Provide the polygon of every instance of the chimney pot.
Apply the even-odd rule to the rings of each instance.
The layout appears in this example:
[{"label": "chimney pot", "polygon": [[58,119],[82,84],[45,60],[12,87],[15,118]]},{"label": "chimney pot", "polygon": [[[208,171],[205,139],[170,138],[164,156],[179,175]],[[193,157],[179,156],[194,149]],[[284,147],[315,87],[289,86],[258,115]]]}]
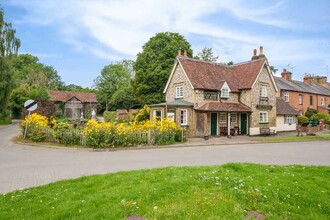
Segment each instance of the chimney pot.
[{"label": "chimney pot", "polygon": [[184,50],[184,57],[187,57],[187,50]]},{"label": "chimney pot", "polygon": [[256,56],[257,54],[257,49],[254,49],[253,54],[253,56]]},{"label": "chimney pot", "polygon": [[311,85],[313,81],[313,77],[309,74],[306,74],[303,79],[304,83],[309,84]]},{"label": "chimney pot", "polygon": [[260,46],[260,54],[258,55],[263,55],[263,46]]},{"label": "chimney pot", "polygon": [[285,80],[291,81],[292,79],[292,73],[288,71],[285,69],[284,68],[281,74],[282,78],[287,79]]},{"label": "chimney pot", "polygon": [[178,55],[181,56],[181,50],[179,48],[178,53]]}]

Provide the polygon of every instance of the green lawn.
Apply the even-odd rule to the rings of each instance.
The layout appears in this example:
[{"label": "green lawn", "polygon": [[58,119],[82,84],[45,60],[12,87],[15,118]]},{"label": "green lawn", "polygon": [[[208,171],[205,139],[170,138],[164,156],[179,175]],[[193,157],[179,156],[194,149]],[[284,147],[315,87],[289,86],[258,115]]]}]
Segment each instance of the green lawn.
[{"label": "green lawn", "polygon": [[267,137],[263,138],[259,137],[254,139],[255,141],[266,142],[288,142],[293,141],[291,142],[298,141],[330,141],[330,132],[328,131],[322,131],[324,132],[320,132],[316,133],[316,136],[283,136]]},{"label": "green lawn", "polygon": [[330,219],[330,167],[302,166],[280,166],[245,164],[227,164],[222,166],[196,167],[173,167],[149,170],[122,172],[114,174],[92,176],[66,181],[62,181],[47,185],[15,192],[0,196],[0,219],[125,219],[129,216],[142,216],[148,219],[242,219],[250,211],[256,211],[265,215],[270,219]]}]

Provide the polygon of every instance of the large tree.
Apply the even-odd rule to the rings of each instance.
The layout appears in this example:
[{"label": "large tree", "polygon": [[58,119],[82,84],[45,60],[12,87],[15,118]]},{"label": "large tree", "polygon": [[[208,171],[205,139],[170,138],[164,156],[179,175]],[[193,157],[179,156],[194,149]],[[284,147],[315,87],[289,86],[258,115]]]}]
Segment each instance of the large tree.
[{"label": "large tree", "polygon": [[101,75],[97,77],[94,81],[94,86],[96,90],[96,93],[99,107],[98,108],[98,109],[101,113],[103,110],[109,110],[109,101],[116,91],[129,85],[130,83],[131,78],[129,70],[125,68],[123,64],[121,63],[116,63],[114,64],[110,64],[104,67],[101,72]]},{"label": "large tree", "polygon": [[187,50],[188,57],[192,57],[193,52],[189,43],[183,36],[177,33],[166,32],[164,33],[158,33],[153,37],[142,47],[143,51],[137,55],[137,59],[135,63],[134,62],[135,78],[133,85],[134,91],[138,101],[142,105],[163,102],[164,98],[163,91],[172,68],[178,49]]},{"label": "large tree", "polygon": [[13,85],[12,74],[10,66],[11,58],[18,53],[18,50],[20,46],[20,40],[15,36],[16,30],[12,28],[11,24],[4,21],[4,13],[2,9],[0,9],[0,92],[0,119],[8,117],[9,113],[8,107],[8,103],[11,90]]},{"label": "large tree", "polygon": [[218,56],[214,56],[212,48],[210,48],[204,47],[201,52],[199,52],[195,58],[209,62],[216,62],[218,58]]}]

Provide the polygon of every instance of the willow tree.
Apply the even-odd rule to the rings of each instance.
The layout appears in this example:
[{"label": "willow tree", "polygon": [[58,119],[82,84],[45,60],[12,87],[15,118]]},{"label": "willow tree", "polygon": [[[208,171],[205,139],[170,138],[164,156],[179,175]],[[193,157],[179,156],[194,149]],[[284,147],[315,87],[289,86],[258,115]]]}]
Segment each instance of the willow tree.
[{"label": "willow tree", "polygon": [[11,58],[17,54],[20,46],[20,40],[15,36],[16,30],[12,28],[11,23],[4,22],[4,13],[2,9],[0,9],[0,92],[0,119],[8,117],[9,113],[8,108],[8,102],[13,83],[12,72],[10,66]]}]

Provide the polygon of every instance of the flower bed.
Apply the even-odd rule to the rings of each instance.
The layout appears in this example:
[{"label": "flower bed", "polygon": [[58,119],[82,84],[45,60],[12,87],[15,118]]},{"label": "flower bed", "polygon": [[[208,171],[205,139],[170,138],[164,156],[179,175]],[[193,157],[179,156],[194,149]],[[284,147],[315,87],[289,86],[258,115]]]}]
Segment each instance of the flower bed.
[{"label": "flower bed", "polygon": [[[51,121],[44,116],[34,113],[28,118],[22,121],[22,130],[24,134],[26,124],[28,124],[27,134],[26,138],[36,142],[40,142],[44,141],[61,143],[67,145],[84,145],[96,148],[125,147],[129,147],[141,145],[157,145],[172,144],[178,141],[186,141],[186,129],[183,130],[172,121],[166,118],[161,120],[156,120],[152,121],[148,120],[142,122],[128,123],[98,122],[91,120],[88,121],[83,129],[76,129],[66,122],[56,123],[56,119],[51,119]],[[48,127],[50,123],[54,125],[53,128]]]}]

